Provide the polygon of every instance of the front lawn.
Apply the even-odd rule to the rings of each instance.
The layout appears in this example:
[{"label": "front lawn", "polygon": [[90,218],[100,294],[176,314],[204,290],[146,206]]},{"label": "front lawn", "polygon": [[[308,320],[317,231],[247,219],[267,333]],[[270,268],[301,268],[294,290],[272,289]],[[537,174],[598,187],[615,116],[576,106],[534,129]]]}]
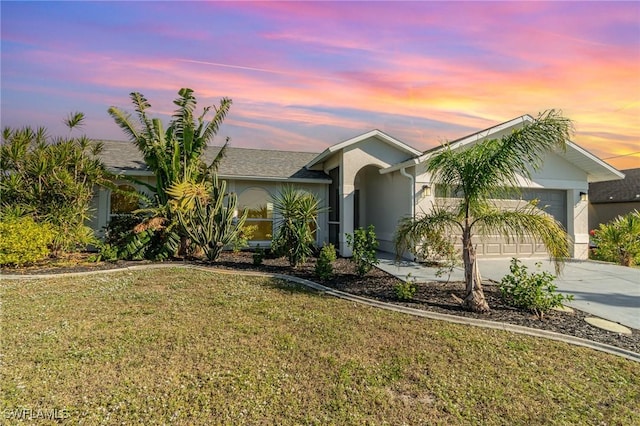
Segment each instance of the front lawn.
[{"label": "front lawn", "polygon": [[1,415],[11,423],[32,423],[32,418],[55,414],[74,424],[365,424],[640,424],[640,369],[638,363],[580,347],[493,330],[475,328],[402,315],[320,295],[279,280],[176,269],[162,269],[150,271],[122,272],[95,276],[41,280],[1,281]]}]

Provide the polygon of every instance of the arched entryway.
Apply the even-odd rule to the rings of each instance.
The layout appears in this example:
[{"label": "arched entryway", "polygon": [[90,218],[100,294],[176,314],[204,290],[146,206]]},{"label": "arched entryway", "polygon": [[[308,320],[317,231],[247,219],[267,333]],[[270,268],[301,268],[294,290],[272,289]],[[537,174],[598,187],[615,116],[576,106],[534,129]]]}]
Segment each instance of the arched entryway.
[{"label": "arched entryway", "polygon": [[383,175],[379,172],[381,167],[374,165],[367,165],[359,170],[355,176],[353,198],[353,229],[365,228],[373,224],[381,249],[388,251],[392,250],[393,237],[399,217],[406,214],[405,198],[407,198],[407,180],[395,181],[399,180],[388,174]]}]

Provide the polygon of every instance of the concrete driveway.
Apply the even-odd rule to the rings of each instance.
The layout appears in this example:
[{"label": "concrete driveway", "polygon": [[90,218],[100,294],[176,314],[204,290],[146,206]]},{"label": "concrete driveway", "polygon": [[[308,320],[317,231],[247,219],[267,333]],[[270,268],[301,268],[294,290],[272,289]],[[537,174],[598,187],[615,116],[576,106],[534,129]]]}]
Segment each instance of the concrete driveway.
[{"label": "concrete driveway", "polygon": [[[554,282],[561,293],[574,295],[574,300],[566,304],[598,317],[640,330],[640,269],[590,261],[570,261],[565,263],[561,273]],[[395,264],[393,254],[379,252],[380,263],[378,267],[405,280],[408,274],[419,281],[442,280],[462,280],[464,276],[462,268],[456,268],[451,276],[437,277],[435,268],[428,268],[413,262],[404,261],[399,264]],[[479,259],[479,267],[483,279],[490,279],[499,282],[503,276],[509,273],[510,259]],[[536,271],[535,262],[542,262],[541,269],[555,274],[553,263],[545,259],[520,259],[530,272]]]}]

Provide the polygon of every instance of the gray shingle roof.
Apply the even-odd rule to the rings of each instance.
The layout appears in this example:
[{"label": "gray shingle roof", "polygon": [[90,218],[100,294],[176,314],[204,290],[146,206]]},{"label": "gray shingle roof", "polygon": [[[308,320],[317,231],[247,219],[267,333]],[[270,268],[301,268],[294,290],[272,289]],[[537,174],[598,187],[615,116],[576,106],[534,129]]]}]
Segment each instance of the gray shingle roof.
[{"label": "gray shingle roof", "polygon": [[625,174],[625,178],[621,180],[609,181],[593,183],[589,184],[589,200],[591,204],[626,202],[640,202],[640,168],[621,170],[621,172]]},{"label": "gray shingle roof", "polygon": [[[226,156],[220,164],[219,175],[223,177],[242,177],[270,179],[297,179],[330,180],[329,176],[322,171],[308,170],[303,167],[317,156],[318,153],[268,150],[228,147],[226,152]],[[127,173],[138,172],[149,172],[136,146],[132,142],[114,141],[101,141],[104,147],[100,158],[110,170]],[[204,156],[206,163],[210,163],[219,152],[220,147],[208,147]]]}]

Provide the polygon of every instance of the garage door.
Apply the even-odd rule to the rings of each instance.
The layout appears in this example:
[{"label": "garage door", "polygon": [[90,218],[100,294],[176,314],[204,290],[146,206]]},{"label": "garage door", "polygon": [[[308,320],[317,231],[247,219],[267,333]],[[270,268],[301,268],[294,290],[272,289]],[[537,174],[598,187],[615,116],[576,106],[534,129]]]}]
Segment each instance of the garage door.
[{"label": "garage door", "polygon": [[[529,239],[525,239],[520,241],[506,241],[502,236],[489,236],[479,240],[475,241],[478,255],[484,257],[547,257],[547,252],[542,244],[537,244]],[[566,191],[560,190],[537,189],[535,190],[526,190],[522,195],[522,199],[530,201],[530,200],[538,199],[538,206],[558,220],[566,229],[567,224],[566,209]]]}]

